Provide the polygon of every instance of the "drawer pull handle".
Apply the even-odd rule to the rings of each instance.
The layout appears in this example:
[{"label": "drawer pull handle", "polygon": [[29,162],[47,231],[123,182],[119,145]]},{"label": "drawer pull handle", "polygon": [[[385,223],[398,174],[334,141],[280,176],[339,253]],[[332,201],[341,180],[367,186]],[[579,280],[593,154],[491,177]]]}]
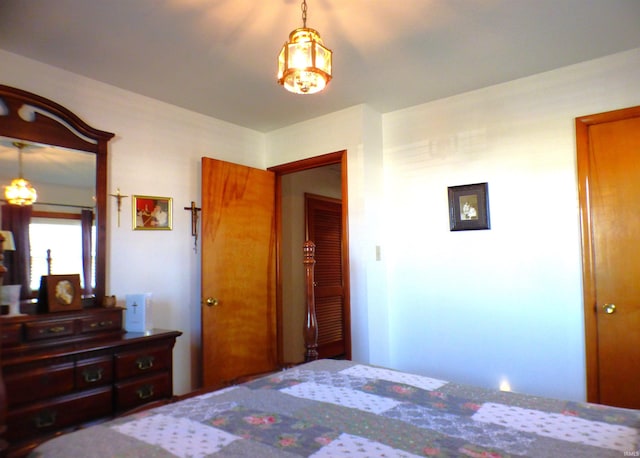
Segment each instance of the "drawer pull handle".
[{"label": "drawer pull handle", "polygon": [[112,325],[113,323],[113,321],[109,320],[110,321],[105,321],[95,322],[91,323],[90,327],[92,328],[101,327],[107,327]]},{"label": "drawer pull handle", "polygon": [[94,383],[100,381],[102,378],[103,373],[103,369],[101,368],[88,368],[84,370],[83,370],[82,374],[86,383]]},{"label": "drawer pull handle", "polygon": [[153,367],[154,357],[152,356],[145,356],[137,359],[136,362],[137,368],[140,370],[147,370]]},{"label": "drawer pull handle", "polygon": [[143,385],[143,386],[139,388],[136,392],[140,400],[148,399],[154,395],[154,386],[152,385]]},{"label": "drawer pull handle", "polygon": [[65,326],[52,326],[54,327],[49,327],[51,328],[41,330],[40,333],[47,333],[54,334],[63,332],[67,329],[66,328]]},{"label": "drawer pull handle", "polygon": [[56,420],[57,413],[54,411],[43,411],[36,416],[34,420],[35,420],[35,426],[40,429],[50,427],[55,424]]}]

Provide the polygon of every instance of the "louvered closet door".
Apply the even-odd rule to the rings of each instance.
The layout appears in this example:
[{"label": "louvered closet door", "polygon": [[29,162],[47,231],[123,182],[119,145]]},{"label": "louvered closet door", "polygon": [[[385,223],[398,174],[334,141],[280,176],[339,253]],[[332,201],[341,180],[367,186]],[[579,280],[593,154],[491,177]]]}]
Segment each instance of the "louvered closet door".
[{"label": "louvered closet door", "polygon": [[340,200],[316,195],[306,194],[305,198],[306,214],[307,238],[315,243],[316,247],[315,282],[315,300],[318,329],[318,353],[320,358],[327,358],[344,356],[346,351],[345,328],[346,319],[345,315],[342,246],[342,204]]}]

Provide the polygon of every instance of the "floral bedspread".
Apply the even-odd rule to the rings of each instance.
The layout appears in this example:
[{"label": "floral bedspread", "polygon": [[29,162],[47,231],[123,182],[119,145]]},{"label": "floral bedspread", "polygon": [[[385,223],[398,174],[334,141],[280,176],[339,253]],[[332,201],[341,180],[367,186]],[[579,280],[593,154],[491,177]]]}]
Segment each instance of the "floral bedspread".
[{"label": "floral bedspread", "polygon": [[320,360],[241,385],[195,397],[81,430],[52,440],[42,445],[32,454],[36,457],[261,457],[479,457],[495,458],[511,456],[549,457],[619,457],[640,455],[640,411],[563,401],[470,387],[422,376],[345,361]]}]

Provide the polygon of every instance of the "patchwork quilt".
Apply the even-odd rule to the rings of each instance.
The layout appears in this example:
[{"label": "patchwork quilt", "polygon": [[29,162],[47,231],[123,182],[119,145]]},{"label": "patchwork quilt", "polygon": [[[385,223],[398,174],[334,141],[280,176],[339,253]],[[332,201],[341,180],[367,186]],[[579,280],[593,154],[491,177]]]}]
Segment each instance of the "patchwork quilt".
[{"label": "patchwork quilt", "polygon": [[111,421],[59,437],[43,444],[32,453],[32,457],[101,457],[317,457],[471,457],[480,458],[521,457],[609,457],[640,456],[640,411],[487,390],[417,375],[345,361],[322,360],[309,363],[237,386],[209,393]]}]

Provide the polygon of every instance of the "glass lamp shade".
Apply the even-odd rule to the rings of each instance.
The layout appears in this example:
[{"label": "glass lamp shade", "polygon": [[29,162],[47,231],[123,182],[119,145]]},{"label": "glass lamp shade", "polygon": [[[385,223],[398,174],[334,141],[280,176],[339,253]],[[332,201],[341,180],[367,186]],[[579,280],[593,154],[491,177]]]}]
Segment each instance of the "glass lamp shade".
[{"label": "glass lamp shade", "polygon": [[332,51],[324,46],[318,32],[309,28],[297,28],[289,34],[289,41],[285,43],[279,55],[278,64],[278,83],[284,86],[288,91],[299,94],[311,94],[316,93],[324,89],[331,79],[332,65]]},{"label": "glass lamp shade", "polygon": [[35,188],[26,180],[22,178],[17,178],[12,181],[10,185],[5,187],[5,197],[9,204],[22,206],[31,205],[37,200],[37,194]]}]

